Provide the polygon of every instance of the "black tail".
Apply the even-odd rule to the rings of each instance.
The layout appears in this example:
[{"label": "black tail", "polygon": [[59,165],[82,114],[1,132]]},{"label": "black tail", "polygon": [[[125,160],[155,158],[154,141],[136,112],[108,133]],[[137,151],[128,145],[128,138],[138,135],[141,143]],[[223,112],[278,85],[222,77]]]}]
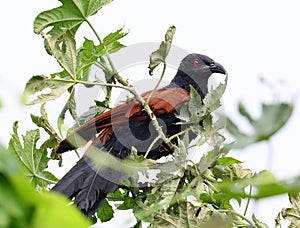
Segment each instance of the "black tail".
[{"label": "black tail", "polygon": [[52,189],[52,191],[60,192],[65,195],[71,199],[74,198],[76,206],[87,216],[91,216],[97,212],[101,206],[107,194],[107,193],[115,191],[121,178],[120,172],[106,168],[100,172],[93,168],[88,158],[82,157],[78,162]]}]

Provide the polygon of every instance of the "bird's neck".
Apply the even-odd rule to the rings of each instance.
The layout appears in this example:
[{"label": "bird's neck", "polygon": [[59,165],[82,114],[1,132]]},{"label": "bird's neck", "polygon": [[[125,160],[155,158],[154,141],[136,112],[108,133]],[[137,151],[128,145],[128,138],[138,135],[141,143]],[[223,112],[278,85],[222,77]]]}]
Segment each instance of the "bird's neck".
[{"label": "bird's neck", "polygon": [[208,82],[209,76],[203,75],[202,77],[201,75],[197,77],[197,81],[192,78],[185,73],[179,70],[173,79],[167,87],[170,88],[174,88],[179,87],[184,89],[189,92],[190,92],[190,86],[193,86],[201,97],[204,98],[205,96],[208,92]]}]

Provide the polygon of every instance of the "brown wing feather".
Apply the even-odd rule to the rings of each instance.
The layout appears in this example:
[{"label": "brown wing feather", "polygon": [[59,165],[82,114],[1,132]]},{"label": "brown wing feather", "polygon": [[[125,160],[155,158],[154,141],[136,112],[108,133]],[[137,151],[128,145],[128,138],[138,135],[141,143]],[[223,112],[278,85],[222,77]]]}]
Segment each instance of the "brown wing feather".
[{"label": "brown wing feather", "polygon": [[[81,136],[84,140],[88,141],[95,136],[96,132],[101,132],[97,138],[99,140],[104,144],[108,141],[113,131],[112,126],[118,124],[125,123],[129,121],[138,121],[143,120],[149,118],[147,114],[143,109],[142,105],[136,100],[131,100],[108,111],[94,118],[83,125],[76,130],[76,133]],[[158,116],[164,114],[169,113],[180,107],[185,104],[189,101],[190,97],[189,93],[185,90],[181,88],[163,88],[156,91],[150,99],[149,101],[149,105],[154,114]],[[147,100],[152,91],[149,91],[142,94],[143,99]],[[75,136],[72,136],[67,139],[68,142],[70,140],[74,142],[71,138]],[[76,146],[82,146],[81,144]],[[62,143],[66,141],[65,139]]]}]

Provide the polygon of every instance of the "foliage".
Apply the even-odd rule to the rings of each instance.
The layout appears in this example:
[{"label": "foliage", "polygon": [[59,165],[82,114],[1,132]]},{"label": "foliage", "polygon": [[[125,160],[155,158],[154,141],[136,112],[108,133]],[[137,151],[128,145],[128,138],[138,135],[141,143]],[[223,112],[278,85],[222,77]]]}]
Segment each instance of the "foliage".
[{"label": "foliage", "polygon": [[282,213],[279,213],[277,218],[276,219],[276,225],[280,227],[281,227],[280,221],[281,219],[281,217],[290,221],[290,223],[289,227],[291,228],[295,228],[300,226],[300,196],[299,192],[294,194],[289,194],[289,199],[292,206],[291,208],[283,208],[281,212]]},{"label": "foliage", "polygon": [[30,182],[32,182],[37,186],[43,188],[47,187],[47,185],[55,183],[57,180],[55,176],[51,172],[44,170],[47,168],[48,162],[51,159],[47,157],[47,148],[49,143],[45,142],[41,147],[42,148],[37,148],[37,142],[40,138],[40,134],[39,129],[28,131],[23,137],[23,145],[19,138],[17,130],[18,130],[18,124],[17,121],[14,125],[12,137],[10,141],[9,146],[10,151],[16,154],[21,164],[26,172],[26,176],[30,178]]},{"label": "foliage", "polygon": [[[12,152],[0,145],[0,214],[0,227],[14,227],[18,228],[33,227],[76,227],[80,228],[89,226],[89,222],[81,214],[75,206],[67,206],[68,201],[59,195],[51,192],[37,192],[34,187],[35,186],[30,185],[26,177],[28,172],[16,162]],[[27,140],[26,144],[31,144],[33,147],[35,143],[32,134],[35,132],[31,132],[24,136],[24,140]],[[39,155],[33,158],[38,159]]]},{"label": "foliage", "polygon": [[266,104],[262,104],[262,111],[261,116],[257,119],[251,116],[244,105],[240,102],[239,107],[239,112],[248,122],[253,129],[253,134],[249,135],[240,131],[236,124],[234,124],[232,120],[227,116],[227,129],[232,135],[236,137],[236,141],[234,147],[235,148],[242,148],[251,144],[266,140],[267,140],[273,135],[280,129],[281,129],[288,120],[293,110],[293,106],[288,103]]},{"label": "foliage", "polygon": [[173,38],[174,35],[176,30],[175,26],[171,26],[168,30],[165,35],[165,41],[161,42],[159,49],[155,51],[150,55],[149,74],[151,75],[153,74],[153,70],[161,63],[165,63],[165,62],[170,50]]},{"label": "foliage", "polygon": [[[226,142],[222,132],[225,128],[223,118],[216,119],[211,114],[221,106],[221,99],[226,89],[227,75],[223,84],[222,82],[202,100],[195,90],[191,87],[191,98],[187,106],[183,107],[178,114],[180,124],[189,126],[186,130],[163,141],[177,137],[178,141],[170,160],[163,162],[157,162],[137,155],[133,148],[132,154],[126,161],[120,161],[100,151],[95,151],[102,159],[96,161],[117,169],[126,166],[131,181],[126,181],[114,192],[109,195],[96,215],[102,223],[108,221],[114,217],[114,210],[132,210],[137,221],[136,227],[141,227],[143,222],[148,222],[150,227],[217,227],[248,227],[268,227],[254,216],[249,218],[235,210],[230,203],[233,198],[241,204],[243,199],[258,199],[281,194],[290,194],[291,208],[283,209],[276,221],[279,226],[281,218],[291,220],[291,227],[297,227],[299,223],[299,200],[300,182],[299,177],[289,179],[277,180],[268,170],[253,174],[251,170],[243,167],[241,161],[229,156],[231,150],[248,146],[254,143],[270,140],[272,136],[284,126],[293,112],[293,105],[288,103],[262,104],[261,116],[257,119],[251,116],[243,104],[239,104],[239,112],[249,123],[253,130],[252,134],[243,133],[232,119],[225,117],[228,132],[235,138],[231,143]],[[31,115],[32,121],[40,128],[28,131],[20,140],[18,132],[18,122],[14,124],[12,137],[9,144],[9,153],[1,147],[0,172],[1,176],[0,197],[0,227],[31,227],[38,226],[42,223],[44,227],[58,227],[67,225],[71,227],[84,227],[88,225],[73,207],[67,207],[67,202],[53,193],[37,193],[34,189],[42,190],[57,180],[47,169],[49,159],[61,159],[56,154],[51,152],[61,140],[57,131],[62,133],[67,111],[79,126],[110,107],[111,92],[115,86],[130,91],[146,110],[148,105],[124,79],[119,75],[109,55],[125,47],[119,40],[128,34],[121,28],[109,34],[102,39],[88,19],[99,11],[102,7],[111,2],[110,0],[61,0],[62,6],[40,13],[34,21],[34,32],[43,36],[47,53],[53,56],[62,68],[49,76],[35,75],[26,84],[24,93],[28,105],[41,104],[41,116]],[[100,86],[106,94],[104,101],[99,101],[81,116],[77,117],[75,94],[79,84],[87,86]],[[159,48],[150,55],[150,75],[161,62],[164,66],[161,79],[164,75],[167,58],[176,28],[172,25],[167,31],[165,37]],[[57,117],[57,128],[52,125],[46,113],[45,104],[50,101],[59,99],[65,93],[69,97]],[[87,37],[79,48],[75,38],[76,32],[83,23],[87,24],[97,37],[97,42]],[[190,147],[196,147],[199,152],[204,144],[209,145],[210,150],[201,157],[199,162],[189,160]],[[139,183],[138,172],[147,177],[152,170],[159,170],[155,180],[142,186]],[[98,66],[104,77],[89,78],[89,71],[92,65]],[[40,129],[44,129],[49,138],[40,143]],[[189,137],[190,131],[198,135],[197,140],[190,142]],[[26,175],[34,187],[29,185],[23,175]],[[18,164],[13,161],[11,154],[14,154]],[[156,119],[152,116],[152,120],[155,126]],[[153,89],[157,90],[159,83]],[[151,109],[148,113],[151,117]]]}]

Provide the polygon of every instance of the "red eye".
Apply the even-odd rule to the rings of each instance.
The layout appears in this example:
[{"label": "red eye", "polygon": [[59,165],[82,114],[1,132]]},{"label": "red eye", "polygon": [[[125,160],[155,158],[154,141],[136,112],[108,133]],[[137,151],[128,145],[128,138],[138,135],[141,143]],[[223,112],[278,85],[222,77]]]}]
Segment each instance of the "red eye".
[{"label": "red eye", "polygon": [[194,64],[193,62],[194,67],[198,67],[199,66],[199,62],[196,60],[194,60]]}]

